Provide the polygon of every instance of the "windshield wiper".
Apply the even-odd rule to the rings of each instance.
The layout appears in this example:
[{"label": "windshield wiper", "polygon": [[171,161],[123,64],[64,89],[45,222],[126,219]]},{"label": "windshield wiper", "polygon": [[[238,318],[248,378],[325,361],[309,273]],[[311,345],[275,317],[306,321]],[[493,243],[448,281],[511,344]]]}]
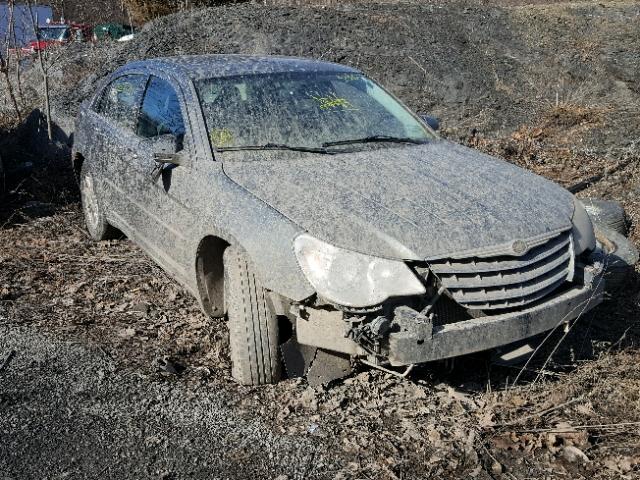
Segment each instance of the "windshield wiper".
[{"label": "windshield wiper", "polygon": [[325,147],[354,144],[363,143],[388,142],[391,143],[402,143],[423,144],[427,141],[406,137],[398,137],[383,135],[376,135],[357,139],[343,140],[323,143],[322,146]]},{"label": "windshield wiper", "polygon": [[263,145],[246,146],[228,147],[217,148],[217,150],[222,152],[227,151],[261,150],[284,150],[304,152],[326,154],[334,154],[335,152],[330,151],[325,148],[319,148],[296,146],[292,146],[284,144],[268,143]]}]

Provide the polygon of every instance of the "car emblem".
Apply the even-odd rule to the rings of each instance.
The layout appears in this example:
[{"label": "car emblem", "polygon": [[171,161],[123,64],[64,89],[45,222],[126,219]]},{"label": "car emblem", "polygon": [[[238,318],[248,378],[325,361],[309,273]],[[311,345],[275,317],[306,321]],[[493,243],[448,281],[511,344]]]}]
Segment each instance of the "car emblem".
[{"label": "car emblem", "polygon": [[528,250],[528,246],[525,241],[520,240],[516,240],[512,245],[512,249],[515,254],[517,255],[521,255],[525,254]]}]

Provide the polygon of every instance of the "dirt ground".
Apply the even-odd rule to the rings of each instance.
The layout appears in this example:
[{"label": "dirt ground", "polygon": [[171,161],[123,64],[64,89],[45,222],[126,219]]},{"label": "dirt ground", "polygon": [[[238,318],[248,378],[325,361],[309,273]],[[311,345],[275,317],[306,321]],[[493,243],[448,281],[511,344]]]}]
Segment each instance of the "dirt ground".
[{"label": "dirt ground", "polygon": [[[0,479],[73,478],[139,478],[162,479],[211,478],[318,479],[507,478],[640,478],[640,265],[624,290],[564,331],[552,334],[526,369],[496,365],[489,352],[417,368],[405,380],[360,367],[353,376],[326,387],[309,387],[304,380],[287,380],[277,385],[258,388],[239,387],[231,381],[225,326],[200,314],[195,301],[128,240],[92,243],[84,232],[77,191],[64,150],[43,162],[32,143],[20,140],[21,131],[0,141],[12,161],[32,161],[36,167],[12,186],[0,205]],[[484,5],[455,2],[412,2],[372,5],[361,2],[308,8],[233,6],[161,19],[146,27],[137,43],[114,46],[75,46],[57,60],[58,71],[74,64],[73,74],[58,77],[54,84],[56,120],[63,129],[78,105],[104,73],[129,59],[169,53],[240,52],[302,54],[355,64],[386,84],[416,110],[433,112],[443,118],[445,136],[504,158],[570,187],[588,179],[589,183],[578,195],[622,201],[631,221],[630,237],[640,246],[640,90],[637,73],[640,68],[640,3],[627,1],[595,2],[501,2]]]},{"label": "dirt ground", "polygon": [[[566,337],[559,331],[527,370],[496,365],[486,353],[456,360],[455,364],[436,363],[419,368],[405,380],[362,368],[353,376],[328,387],[309,388],[303,380],[288,380],[272,387],[242,388],[231,382],[224,326],[201,315],[194,301],[127,240],[93,243],[86,236],[77,204],[56,213],[3,229],[0,234],[0,357],[14,356],[0,375],[0,473],[7,479],[41,478],[44,469],[48,478],[634,478],[639,473],[640,369],[638,350],[640,300],[637,282],[626,292],[577,322]],[[559,343],[561,347],[545,366],[548,351]]]},{"label": "dirt ground", "polygon": [[[564,340],[559,332],[548,342],[551,348],[563,339],[560,350],[544,368],[545,353],[513,385],[519,369],[494,365],[487,354],[460,359],[453,365],[435,364],[422,367],[405,380],[362,368],[353,376],[330,387],[309,388],[302,379],[262,388],[240,388],[230,380],[224,326],[202,316],[193,300],[127,240],[93,243],[86,237],[77,204],[62,211],[1,230],[0,315],[0,356],[16,355],[0,375],[0,472],[9,479],[38,478],[45,467],[49,478],[277,478],[422,478],[426,477],[525,478],[634,478],[639,468],[640,368],[637,351],[639,299],[637,286],[580,320]],[[167,362],[186,369],[177,376],[160,367]]]}]

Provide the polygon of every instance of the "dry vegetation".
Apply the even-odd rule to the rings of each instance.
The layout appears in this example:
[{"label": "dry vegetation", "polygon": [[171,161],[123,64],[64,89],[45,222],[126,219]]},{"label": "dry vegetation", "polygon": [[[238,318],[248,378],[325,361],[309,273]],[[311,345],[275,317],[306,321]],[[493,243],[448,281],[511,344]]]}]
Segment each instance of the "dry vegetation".
[{"label": "dry vegetation", "polygon": [[[20,211],[24,224],[1,229],[0,320],[15,329],[26,327],[71,341],[95,346],[116,360],[116,376],[137,376],[189,391],[196,397],[225,395],[230,406],[248,422],[259,420],[268,424],[274,435],[283,438],[312,437],[313,455],[325,462],[336,462],[341,466],[328,476],[322,465],[314,465],[314,474],[304,478],[376,478],[416,478],[423,475],[441,478],[637,478],[640,468],[637,431],[640,426],[640,365],[637,349],[639,299],[636,285],[632,285],[619,298],[573,325],[568,337],[559,332],[548,340],[548,347],[525,369],[496,365],[487,354],[458,359],[454,367],[438,363],[416,369],[406,381],[377,371],[360,370],[353,376],[330,387],[308,387],[304,381],[289,380],[271,387],[243,388],[231,382],[225,335],[217,323],[202,316],[195,302],[129,241],[91,242],[84,231],[76,204],[54,214],[41,211],[43,205],[28,205]],[[162,358],[188,368],[176,381],[158,368]],[[560,343],[560,349],[547,364],[548,351]],[[184,433],[175,433],[175,443],[185,442]],[[191,416],[188,403],[179,407]],[[197,448],[200,441],[186,437]]]},{"label": "dry vegetation", "polygon": [[220,5],[224,4],[235,3],[243,0],[123,0],[123,2],[131,14],[132,18],[136,24],[141,24],[157,18],[191,8]]}]

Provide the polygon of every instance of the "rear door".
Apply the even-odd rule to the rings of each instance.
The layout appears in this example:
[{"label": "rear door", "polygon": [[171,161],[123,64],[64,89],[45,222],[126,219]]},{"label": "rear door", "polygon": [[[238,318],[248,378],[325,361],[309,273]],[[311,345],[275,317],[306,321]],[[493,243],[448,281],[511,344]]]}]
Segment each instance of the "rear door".
[{"label": "rear door", "polygon": [[130,176],[131,163],[137,158],[140,140],[135,131],[138,115],[148,76],[135,74],[121,76],[114,80],[104,89],[95,106],[97,116],[95,120],[97,136],[95,140],[97,144],[92,158],[102,189],[101,198],[110,222],[129,235],[135,234],[133,227],[136,214],[135,199],[137,187],[136,180]]}]

